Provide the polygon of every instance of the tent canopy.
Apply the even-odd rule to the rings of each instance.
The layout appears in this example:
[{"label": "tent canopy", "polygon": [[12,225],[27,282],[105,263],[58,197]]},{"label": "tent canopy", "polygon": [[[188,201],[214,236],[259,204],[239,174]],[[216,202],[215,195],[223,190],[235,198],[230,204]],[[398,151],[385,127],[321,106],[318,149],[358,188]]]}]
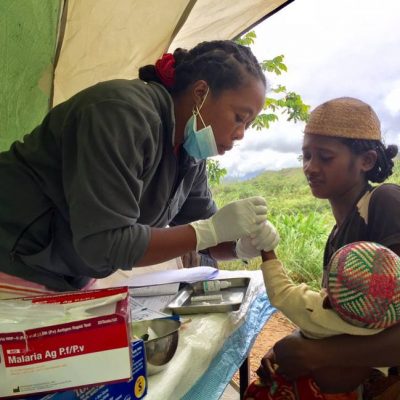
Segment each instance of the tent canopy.
[{"label": "tent canopy", "polygon": [[11,142],[33,129],[51,107],[65,100],[80,90],[100,81],[117,78],[134,78],[140,66],[152,63],[164,52],[179,47],[190,48],[202,40],[233,39],[294,0],[117,0],[0,0],[0,49],[0,150],[8,148]]}]

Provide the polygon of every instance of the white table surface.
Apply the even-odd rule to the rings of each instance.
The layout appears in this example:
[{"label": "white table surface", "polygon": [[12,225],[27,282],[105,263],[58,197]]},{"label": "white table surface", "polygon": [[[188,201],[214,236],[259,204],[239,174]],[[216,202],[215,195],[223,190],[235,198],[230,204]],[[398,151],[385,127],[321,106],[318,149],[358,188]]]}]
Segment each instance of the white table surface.
[{"label": "white table surface", "polygon": [[183,319],[190,318],[191,322],[185,324],[180,334],[177,352],[165,370],[148,378],[148,393],[145,400],[208,400],[219,399],[228,384],[247,356],[258,334],[270,316],[275,310],[266,298],[264,286],[260,271],[235,271],[232,276],[251,276],[251,280],[247,295],[243,302],[240,310],[232,312],[222,313],[202,314],[182,316]]}]

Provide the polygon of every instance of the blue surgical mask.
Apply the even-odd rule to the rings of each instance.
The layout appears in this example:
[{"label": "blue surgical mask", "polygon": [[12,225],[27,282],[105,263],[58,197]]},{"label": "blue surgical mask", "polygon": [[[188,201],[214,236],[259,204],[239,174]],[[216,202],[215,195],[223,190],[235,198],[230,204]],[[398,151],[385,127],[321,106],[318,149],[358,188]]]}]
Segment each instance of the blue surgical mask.
[{"label": "blue surgical mask", "polygon": [[[218,152],[213,131],[210,125],[206,126],[200,114],[200,110],[208,93],[208,90],[199,108],[196,105],[196,110],[194,110],[192,115],[187,122],[184,131],[184,142],[183,146],[189,155],[197,159],[206,159],[206,158],[218,155]],[[202,122],[205,127],[197,131],[197,115],[199,116]]]}]

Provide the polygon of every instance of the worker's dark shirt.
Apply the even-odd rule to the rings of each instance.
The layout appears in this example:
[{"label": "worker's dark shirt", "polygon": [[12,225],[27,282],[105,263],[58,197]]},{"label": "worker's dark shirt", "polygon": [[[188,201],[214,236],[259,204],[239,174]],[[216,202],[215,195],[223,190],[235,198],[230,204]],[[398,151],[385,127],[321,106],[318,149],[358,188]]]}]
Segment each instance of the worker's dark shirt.
[{"label": "worker's dark shirt", "polygon": [[161,85],[135,80],[115,80],[98,84],[83,91],[51,110],[40,126],[20,142],[15,142],[9,151],[0,154],[0,271],[43,284],[53,289],[66,290],[82,287],[90,277],[104,277],[119,269],[130,269],[142,258],[150,240],[150,227],[183,224],[210,216],[217,211],[207,184],[205,161],[196,161],[182,149],[177,159],[173,149],[175,124],[172,98]]}]

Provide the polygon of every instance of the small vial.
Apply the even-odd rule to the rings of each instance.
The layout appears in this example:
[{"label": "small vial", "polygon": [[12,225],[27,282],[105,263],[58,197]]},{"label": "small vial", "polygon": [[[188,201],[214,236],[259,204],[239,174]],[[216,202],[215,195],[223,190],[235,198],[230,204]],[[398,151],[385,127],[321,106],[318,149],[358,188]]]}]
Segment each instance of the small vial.
[{"label": "small vial", "polygon": [[192,284],[193,290],[195,294],[199,293],[203,293],[205,294],[214,292],[218,292],[222,289],[225,289],[230,287],[231,286],[231,282],[229,281],[210,280],[206,281],[196,282]]}]

